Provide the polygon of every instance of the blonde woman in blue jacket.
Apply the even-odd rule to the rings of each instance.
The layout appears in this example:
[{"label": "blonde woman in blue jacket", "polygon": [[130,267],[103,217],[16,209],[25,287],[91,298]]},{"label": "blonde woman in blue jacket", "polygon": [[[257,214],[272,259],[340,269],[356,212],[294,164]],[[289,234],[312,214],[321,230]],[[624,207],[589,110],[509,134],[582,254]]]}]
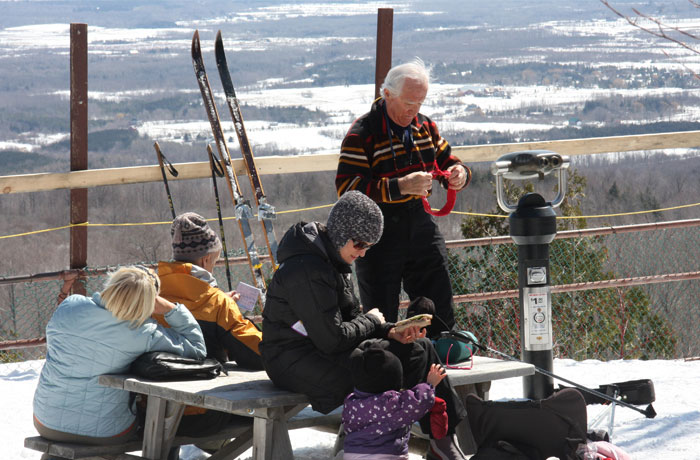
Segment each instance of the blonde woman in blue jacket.
[{"label": "blonde woman in blue jacket", "polygon": [[[33,403],[34,425],[41,436],[54,441],[73,442],[104,445],[123,442],[137,437],[137,420],[129,405],[129,392],[98,385],[98,376],[102,374],[127,372],[131,363],[141,354],[150,351],[166,351],[193,358],[203,358],[206,354],[205,344],[199,324],[185,306],[170,302],[159,296],[159,279],[153,271],[144,267],[122,267],[108,277],[104,290],[89,297],[73,295],[64,300],[57,308],[46,327],[47,348],[46,361],[40,376]],[[171,328],[165,328],[150,318],[152,313],[163,314]]]}]

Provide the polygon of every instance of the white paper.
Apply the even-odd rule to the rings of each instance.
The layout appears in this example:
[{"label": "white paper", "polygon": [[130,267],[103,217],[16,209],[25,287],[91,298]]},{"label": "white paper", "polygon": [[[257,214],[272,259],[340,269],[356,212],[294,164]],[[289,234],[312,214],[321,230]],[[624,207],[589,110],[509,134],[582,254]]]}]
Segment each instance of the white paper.
[{"label": "white paper", "polygon": [[257,302],[261,295],[261,290],[254,286],[247,284],[243,282],[239,282],[235,291],[240,294],[240,299],[236,302],[240,310],[247,311],[252,311],[255,307]]},{"label": "white paper", "polygon": [[291,326],[291,328],[300,334],[304,336],[308,336],[308,333],[305,328],[301,320],[299,320]]}]

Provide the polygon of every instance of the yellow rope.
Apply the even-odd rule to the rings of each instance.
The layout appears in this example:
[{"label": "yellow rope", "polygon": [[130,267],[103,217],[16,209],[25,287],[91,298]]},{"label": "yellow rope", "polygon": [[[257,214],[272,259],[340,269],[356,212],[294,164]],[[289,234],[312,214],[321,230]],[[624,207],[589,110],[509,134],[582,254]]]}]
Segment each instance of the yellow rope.
[{"label": "yellow rope", "polygon": [[[629,212],[598,215],[578,216],[557,216],[558,219],[591,219],[623,216],[644,214],[667,211],[696,206],[700,205],[700,203],[692,203],[694,204],[681,205],[653,210],[649,210]],[[452,211],[451,214],[467,215],[471,216],[505,218],[509,217],[508,215],[462,212],[456,211]]]},{"label": "yellow rope", "polygon": [[[451,211],[451,214],[466,215],[468,216],[485,217],[507,218],[509,216],[507,215],[495,214],[475,213],[469,212]],[[439,209],[434,209],[432,210],[436,211]]]},{"label": "yellow rope", "polygon": [[628,215],[634,215],[667,211],[672,210],[691,207],[700,205],[700,203],[692,203],[694,204],[681,205],[653,210],[631,212],[611,214],[591,216],[564,216],[559,218],[571,219],[584,218],[597,218],[614,217]]},{"label": "yellow rope", "polygon": [[334,205],[332,204],[328,204],[326,205],[322,205],[318,206],[292,210],[282,211],[278,212],[278,214],[290,213],[297,212],[312,210],[320,209],[324,208],[331,207]]},{"label": "yellow rope", "polygon": [[[164,222],[153,222],[131,223],[105,223],[87,224],[87,226],[92,227],[108,227],[131,226],[145,226],[158,225],[171,224],[173,221],[166,221]],[[75,225],[81,225],[80,223]],[[215,220],[213,219],[207,219],[210,220]]]},{"label": "yellow rope", "polygon": [[[59,227],[33,231],[10,235],[0,236],[0,240],[17,237],[26,236],[77,227],[85,226],[88,227],[115,227],[134,226],[167,225],[171,224],[171,220],[162,222],[121,223],[103,224],[105,223],[87,223],[71,224]],[[700,203],[689,204],[651,210],[629,212],[599,215],[583,216],[558,216],[559,219],[589,219],[613,217],[644,214],[667,211],[697,206],[699,207]],[[453,211],[452,214],[464,215],[480,217],[486,217],[507,218],[507,215],[503,215],[479,213]],[[332,204],[317,206],[276,212],[278,214],[283,214],[307,211],[331,207]],[[228,220],[235,219],[235,217],[224,217],[223,220]],[[207,221],[215,221],[219,219],[212,218]]]},{"label": "yellow rope", "polygon": [[0,236],[0,240],[1,239],[24,236],[36,234],[53,231],[79,226],[87,226],[90,224],[86,223],[76,224],[72,224],[60,227],[40,230],[28,232],[12,235]]}]

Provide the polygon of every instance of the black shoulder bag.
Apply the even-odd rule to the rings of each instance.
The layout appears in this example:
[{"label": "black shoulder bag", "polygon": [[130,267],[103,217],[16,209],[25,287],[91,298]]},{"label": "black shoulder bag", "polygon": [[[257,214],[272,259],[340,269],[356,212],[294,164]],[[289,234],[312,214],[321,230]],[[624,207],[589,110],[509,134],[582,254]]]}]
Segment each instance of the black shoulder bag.
[{"label": "black shoulder bag", "polygon": [[222,364],[216,360],[211,358],[199,359],[187,358],[173,353],[156,351],[142,354],[131,364],[131,373],[153,380],[165,381],[170,380],[187,380],[210,379],[217,377],[223,370]]}]

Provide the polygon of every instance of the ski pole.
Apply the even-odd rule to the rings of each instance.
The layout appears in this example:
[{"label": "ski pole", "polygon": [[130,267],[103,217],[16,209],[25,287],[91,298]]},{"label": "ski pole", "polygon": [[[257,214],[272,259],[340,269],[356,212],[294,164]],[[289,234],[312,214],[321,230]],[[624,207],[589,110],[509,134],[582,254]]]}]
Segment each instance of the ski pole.
[{"label": "ski pole", "polygon": [[226,275],[230,292],[232,289],[232,284],[225,238],[223,221],[222,216],[220,202],[216,177],[224,177],[224,173],[218,161],[214,157],[211,146],[207,143],[207,150],[209,157],[215,196],[220,232],[226,267]]},{"label": "ski pole", "polygon": [[[567,379],[554,374],[535,365],[534,370],[546,376],[560,380],[569,384],[580,390],[587,392],[605,400],[636,411],[644,415],[648,418],[655,418],[656,412],[650,403],[644,410],[640,409],[633,405],[621,400],[616,399],[596,390],[589,388]],[[441,333],[441,337],[451,338],[468,344],[471,343],[483,351],[487,351],[512,361],[523,363],[523,361],[512,356],[481,344],[473,340],[451,332],[447,331]]]},{"label": "ski pole", "polygon": [[158,142],[154,142],[154,148],[156,152],[165,187],[172,216],[173,220],[176,218],[176,214],[173,203],[172,197],[170,191],[166,174],[164,162],[167,163],[168,170],[174,177],[178,177],[178,172],[162,153],[159,146]]}]

